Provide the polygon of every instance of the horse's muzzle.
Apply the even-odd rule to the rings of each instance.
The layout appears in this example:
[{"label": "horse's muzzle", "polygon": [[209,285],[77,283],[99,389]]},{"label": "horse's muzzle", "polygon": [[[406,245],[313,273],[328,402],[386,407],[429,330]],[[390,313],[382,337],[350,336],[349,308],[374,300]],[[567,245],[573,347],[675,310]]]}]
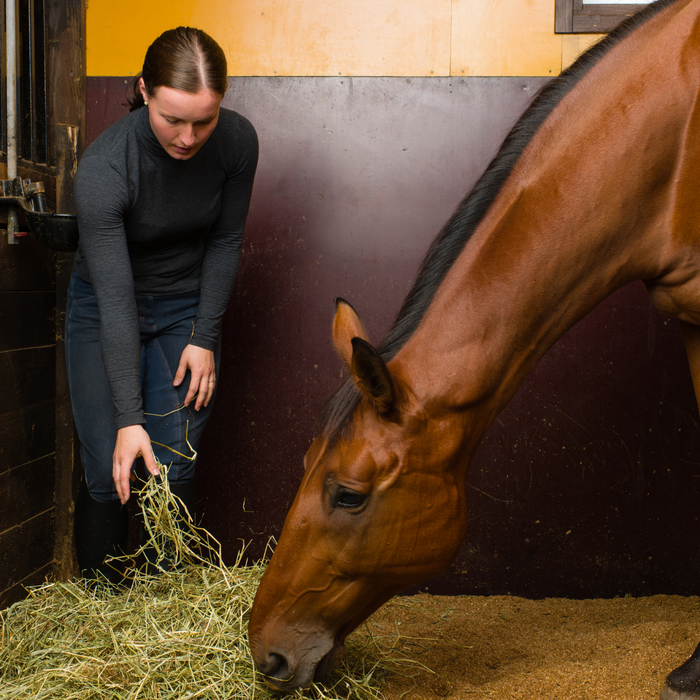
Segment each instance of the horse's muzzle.
[{"label": "horse's muzzle", "polygon": [[344,654],[344,645],[340,644],[331,648],[325,655],[321,650],[315,649],[303,654],[296,654],[292,652],[285,653],[280,650],[268,651],[261,659],[254,653],[254,658],[257,669],[262,676],[265,683],[271,688],[278,691],[291,691],[309,686],[312,681],[325,683]]}]

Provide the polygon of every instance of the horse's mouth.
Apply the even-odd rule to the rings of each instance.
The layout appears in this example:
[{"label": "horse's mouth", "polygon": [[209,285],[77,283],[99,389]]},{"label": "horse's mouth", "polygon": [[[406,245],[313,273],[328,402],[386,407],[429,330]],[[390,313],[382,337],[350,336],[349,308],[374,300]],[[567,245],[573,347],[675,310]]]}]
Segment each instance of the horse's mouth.
[{"label": "horse's mouth", "polygon": [[325,684],[329,682],[332,673],[342,660],[344,656],[345,647],[344,643],[340,643],[332,648],[317,664],[313,675],[314,682]]}]

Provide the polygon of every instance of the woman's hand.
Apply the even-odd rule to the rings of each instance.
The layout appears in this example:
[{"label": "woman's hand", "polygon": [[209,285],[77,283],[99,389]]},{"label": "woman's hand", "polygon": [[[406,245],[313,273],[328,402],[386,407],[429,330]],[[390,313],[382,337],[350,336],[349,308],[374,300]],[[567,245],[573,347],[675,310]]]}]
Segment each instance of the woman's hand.
[{"label": "woman's hand", "polygon": [[195,410],[199,410],[203,405],[207,406],[213,394],[216,382],[214,352],[200,347],[188,344],[183,351],[174,380],[173,385],[178,386],[183,382],[188,368],[191,374],[191,382],[183,405],[187,406],[196,395]]},{"label": "woman's hand", "polygon": [[133,462],[138,456],[143,457],[146,467],[152,475],[159,475],[159,470],[152,450],[150,438],[142,425],[138,424],[122,428],[117,431],[117,438],[113,455],[113,477],[120,501],[123,505],[128,501],[130,494],[130,479]]}]

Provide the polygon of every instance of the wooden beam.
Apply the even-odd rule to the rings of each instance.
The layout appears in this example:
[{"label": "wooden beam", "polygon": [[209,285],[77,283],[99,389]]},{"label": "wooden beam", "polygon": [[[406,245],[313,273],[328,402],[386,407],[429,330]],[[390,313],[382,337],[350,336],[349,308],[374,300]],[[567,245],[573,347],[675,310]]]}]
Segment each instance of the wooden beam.
[{"label": "wooden beam", "polygon": [[573,0],[555,0],[555,33],[571,33],[573,30]]},{"label": "wooden beam", "polygon": [[[47,24],[51,33],[49,44],[49,83],[52,87],[50,109],[53,141],[51,145],[56,169],[56,210],[61,213],[75,213],[73,183],[79,157],[85,147],[86,99],[86,44],[85,40],[86,0],[46,0]],[[72,414],[66,370],[65,347],[61,333],[56,342],[55,394],[56,466],[55,499],[56,504],[55,527],[55,574],[58,579],[67,578],[77,572],[73,536],[74,505],[80,475],[77,456],[78,446]],[[73,259],[73,254],[56,253],[56,303],[58,326],[62,328]]]},{"label": "wooden beam", "polygon": [[51,87],[49,95],[50,134],[52,138],[49,147],[49,153],[57,154],[55,128],[60,124],[69,125],[80,128],[78,139],[78,154],[82,153],[86,106],[85,101],[86,84],[85,63],[85,0],[46,0],[46,24],[49,37],[47,49],[48,82]]},{"label": "wooden beam", "polygon": [[645,8],[647,4],[631,3],[619,4],[615,3],[588,5],[583,4],[582,0],[555,0],[555,33],[606,33],[610,31],[622,21],[628,17]]},{"label": "wooden beam", "polygon": [[[73,417],[66,367],[65,343],[62,334],[56,343],[55,423],[56,444],[55,495],[56,510],[55,519],[55,576],[59,579],[69,579],[78,572],[74,546],[74,506],[81,474],[80,464],[78,456],[79,445]],[[72,271],[72,254],[58,253],[56,257],[56,307],[58,312],[60,329],[63,329],[69,281]]]},{"label": "wooden beam", "polygon": [[[621,21],[634,14],[634,12],[626,12],[628,13],[610,14],[599,14],[587,13],[579,15],[575,15],[573,19],[573,29],[574,33],[607,33],[614,29]],[[620,6],[624,8],[629,6]]]}]

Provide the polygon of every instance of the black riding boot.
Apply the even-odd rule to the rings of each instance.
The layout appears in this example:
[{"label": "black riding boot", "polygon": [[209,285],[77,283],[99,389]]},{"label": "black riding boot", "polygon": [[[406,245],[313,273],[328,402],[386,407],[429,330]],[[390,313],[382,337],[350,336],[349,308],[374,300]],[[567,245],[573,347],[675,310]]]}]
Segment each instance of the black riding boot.
[{"label": "black riding boot", "polygon": [[124,578],[125,562],[105,562],[106,557],[122,555],[126,543],[128,527],[128,509],[118,501],[102,502],[91,497],[84,480],[81,485],[76,505],[75,520],[75,538],[78,562],[81,575],[88,579],[96,579],[103,578],[115,585],[123,583]]},{"label": "black riding boot", "polygon": [[[193,521],[195,517],[195,498],[194,481],[177,484],[170,484],[169,489],[173,495],[180,499],[177,503],[180,513],[181,519],[186,519],[187,515],[184,513],[183,504]],[[156,574],[162,570],[168,571],[172,568],[173,564],[172,560],[168,557],[167,553],[159,559],[159,554],[155,547],[149,546],[143,552],[146,566],[145,569],[147,574]],[[141,535],[141,544],[143,545],[147,543],[149,536],[148,532],[142,524]]]}]

